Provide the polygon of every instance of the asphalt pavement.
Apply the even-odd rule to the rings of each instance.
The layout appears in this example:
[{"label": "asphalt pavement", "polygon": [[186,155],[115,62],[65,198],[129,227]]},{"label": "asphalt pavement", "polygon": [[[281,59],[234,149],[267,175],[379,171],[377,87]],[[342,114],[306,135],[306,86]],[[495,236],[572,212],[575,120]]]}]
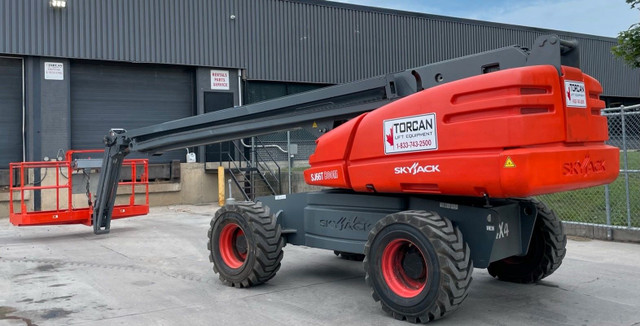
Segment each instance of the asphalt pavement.
[{"label": "asphalt pavement", "polygon": [[[231,288],[221,283],[213,272],[206,247],[209,223],[217,205],[192,206],[152,207],[150,215],[113,221],[110,235],[95,236],[89,227],[77,225],[17,228],[6,219],[0,219],[0,325],[348,325],[411,325],[396,320],[385,314],[373,299],[364,279],[362,263],[338,258],[331,251],[288,245],[278,274],[266,284],[248,289]],[[563,264],[555,273],[538,284],[528,285],[513,284],[494,280],[485,270],[475,269],[469,296],[459,310],[433,324],[445,325],[640,325],[640,245],[573,238],[568,241],[568,252]]]}]

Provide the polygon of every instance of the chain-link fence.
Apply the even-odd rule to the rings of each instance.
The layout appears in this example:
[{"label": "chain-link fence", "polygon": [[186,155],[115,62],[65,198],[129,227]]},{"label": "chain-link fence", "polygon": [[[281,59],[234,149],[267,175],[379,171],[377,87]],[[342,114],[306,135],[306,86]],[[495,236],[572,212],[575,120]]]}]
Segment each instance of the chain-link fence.
[{"label": "chain-link fence", "polygon": [[620,176],[610,185],[542,196],[539,198],[547,203],[564,222],[616,228],[627,228],[636,229],[640,228],[640,105],[625,107],[609,108],[602,111],[603,115],[607,117],[609,129],[609,144],[620,148]]}]

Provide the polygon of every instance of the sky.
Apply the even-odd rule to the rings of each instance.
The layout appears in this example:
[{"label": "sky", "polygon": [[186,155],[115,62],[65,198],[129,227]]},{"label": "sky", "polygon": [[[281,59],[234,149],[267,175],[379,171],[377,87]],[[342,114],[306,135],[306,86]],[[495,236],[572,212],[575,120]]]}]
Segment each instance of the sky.
[{"label": "sky", "polygon": [[330,0],[332,1],[377,7],[479,20],[544,28],[610,37],[616,37],[620,31],[628,29],[632,24],[640,22],[640,10],[631,8],[624,0]]}]

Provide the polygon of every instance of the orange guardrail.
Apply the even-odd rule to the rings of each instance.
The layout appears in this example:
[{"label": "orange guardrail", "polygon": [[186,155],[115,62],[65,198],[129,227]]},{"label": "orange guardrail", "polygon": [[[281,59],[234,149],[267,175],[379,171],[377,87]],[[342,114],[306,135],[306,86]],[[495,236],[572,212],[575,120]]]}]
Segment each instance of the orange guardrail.
[{"label": "orange guardrail", "polygon": [[[89,174],[79,168],[74,168],[74,157],[103,153],[103,150],[71,150],[66,153],[64,161],[51,161],[10,163],[9,215],[11,223],[17,226],[41,225],[76,224],[92,225],[93,204],[92,200],[93,196],[87,185],[86,202],[78,203],[80,196],[73,194],[73,175],[83,175],[90,179]],[[130,172],[130,180],[119,181],[119,189],[131,188],[127,203],[114,205],[111,219],[115,219],[148,214],[149,208],[148,159],[128,159],[123,161],[123,172],[127,167]],[[42,204],[40,208],[35,208],[33,204],[29,205],[33,201],[31,197],[38,193]],[[55,191],[55,204],[51,204],[51,199],[46,196]],[[52,178],[47,177],[51,171],[56,176]],[[19,209],[13,206],[19,202]],[[136,199],[136,190],[140,191]],[[39,175],[39,180],[35,180],[36,175]],[[15,192],[19,194],[14,200]]]}]

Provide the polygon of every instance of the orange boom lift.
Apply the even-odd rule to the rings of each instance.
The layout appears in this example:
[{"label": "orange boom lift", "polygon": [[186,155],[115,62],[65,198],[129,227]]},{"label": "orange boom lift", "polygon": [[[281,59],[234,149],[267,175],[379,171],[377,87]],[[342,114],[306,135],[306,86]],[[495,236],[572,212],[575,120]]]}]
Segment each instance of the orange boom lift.
[{"label": "orange boom lift", "polygon": [[296,128],[306,128],[321,136],[304,174],[306,183],[331,188],[316,192],[261,197],[254,200],[229,202],[217,211],[208,231],[208,250],[213,269],[224,283],[237,287],[251,287],[272,279],[280,267],[285,243],[327,249],[343,257],[363,261],[366,281],[375,300],[393,317],[414,322],[430,322],[456,310],[467,297],[473,268],[487,268],[489,274],[502,280],[521,283],[536,282],[552,274],[560,266],[565,255],[566,238],[560,221],[544,203],[526,197],[611,183],[619,173],[619,150],[607,145],[607,120],[599,114],[605,104],[599,98],[603,88],[597,81],[580,70],[578,44],[550,35],[539,37],[529,49],[513,46],[273,100],[209,113],[134,130],[112,129],[105,138],[105,150],[91,220],[95,234],[109,233],[111,219],[119,215],[115,200],[124,159],[131,151],[156,154],[175,149],[225,141]]}]

